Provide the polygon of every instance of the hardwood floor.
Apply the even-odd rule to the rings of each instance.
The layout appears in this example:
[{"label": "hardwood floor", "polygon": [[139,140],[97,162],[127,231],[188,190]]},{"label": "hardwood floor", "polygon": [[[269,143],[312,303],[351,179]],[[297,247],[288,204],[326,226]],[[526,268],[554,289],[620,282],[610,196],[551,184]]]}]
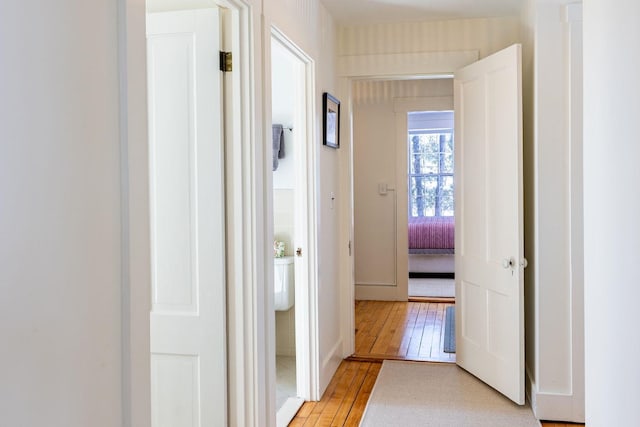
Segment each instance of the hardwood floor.
[{"label": "hardwood floor", "polygon": [[320,402],[305,402],[289,425],[290,426],[358,426],[377,376],[381,367],[381,362],[371,362],[343,361],[326,390]]},{"label": "hardwood floor", "polygon": [[[444,309],[451,304],[433,303],[357,301],[355,314],[356,322],[356,354],[351,358],[342,362],[319,402],[305,402],[289,426],[358,426],[384,359],[447,362],[455,362],[455,354],[442,353],[442,342],[444,330]],[[585,424],[542,422],[542,427],[579,427]]]},{"label": "hardwood floor", "polygon": [[445,316],[446,307],[454,305],[450,303],[426,302],[396,302],[374,301],[356,301],[355,308],[355,321],[356,327],[355,344],[356,348],[353,359],[362,360],[382,360],[386,359],[445,362],[455,362],[455,354],[443,352]]},{"label": "hardwood floor", "polygon": [[[320,402],[305,402],[289,426],[358,426],[381,366],[381,362],[366,362],[345,360],[341,364],[324,394]],[[584,424],[579,424],[548,422],[542,422],[542,427],[575,427],[584,426]]]}]

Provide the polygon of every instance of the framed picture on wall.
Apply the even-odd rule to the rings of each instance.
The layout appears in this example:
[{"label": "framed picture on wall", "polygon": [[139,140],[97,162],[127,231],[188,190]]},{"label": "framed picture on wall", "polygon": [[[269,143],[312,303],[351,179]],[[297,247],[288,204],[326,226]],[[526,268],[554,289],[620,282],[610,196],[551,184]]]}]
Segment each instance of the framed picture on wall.
[{"label": "framed picture on wall", "polygon": [[330,94],[325,92],[323,95],[323,145],[333,148],[339,148],[340,109],[340,101]]}]

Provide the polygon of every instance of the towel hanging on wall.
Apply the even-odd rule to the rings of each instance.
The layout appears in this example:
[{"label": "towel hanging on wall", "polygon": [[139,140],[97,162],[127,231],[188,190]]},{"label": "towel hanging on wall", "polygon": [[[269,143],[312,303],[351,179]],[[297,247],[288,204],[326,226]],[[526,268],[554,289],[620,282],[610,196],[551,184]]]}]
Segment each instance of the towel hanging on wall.
[{"label": "towel hanging on wall", "polygon": [[278,154],[278,159],[281,159],[285,157],[285,145],[284,130],[286,130],[290,128],[282,127],[283,131],[281,135],[281,139]]},{"label": "towel hanging on wall", "polygon": [[[273,165],[272,169],[273,171],[277,170],[278,166],[278,159],[284,157],[284,144],[283,125],[279,124],[272,124],[272,143],[273,151],[272,155],[273,161]],[[282,152],[282,155],[279,154]]]}]

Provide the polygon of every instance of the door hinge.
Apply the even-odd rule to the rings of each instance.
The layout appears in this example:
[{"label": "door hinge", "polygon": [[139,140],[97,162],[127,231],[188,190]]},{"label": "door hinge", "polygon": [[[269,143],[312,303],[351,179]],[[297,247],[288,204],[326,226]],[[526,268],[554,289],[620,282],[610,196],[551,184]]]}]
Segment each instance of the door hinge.
[{"label": "door hinge", "polygon": [[230,52],[226,52],[220,51],[219,58],[220,56],[220,71],[227,72],[231,72],[232,70],[232,53]]}]

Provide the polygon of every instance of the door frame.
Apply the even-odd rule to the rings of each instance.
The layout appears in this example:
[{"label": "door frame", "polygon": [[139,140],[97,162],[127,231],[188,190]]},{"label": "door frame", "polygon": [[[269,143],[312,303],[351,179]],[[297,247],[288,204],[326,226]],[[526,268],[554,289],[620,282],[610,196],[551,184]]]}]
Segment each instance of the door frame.
[{"label": "door frame", "polygon": [[[265,58],[268,63],[265,81],[271,82],[271,43],[276,42],[295,58],[302,68],[303,80],[300,85],[305,94],[304,99],[296,99],[294,125],[297,136],[295,140],[302,143],[296,145],[296,155],[295,176],[298,184],[295,189],[295,212],[296,232],[293,244],[304,249],[301,261],[296,258],[295,269],[296,282],[295,289],[295,307],[302,307],[295,310],[296,368],[297,396],[307,400],[319,400],[319,355],[317,309],[318,304],[317,259],[317,249],[316,166],[315,131],[315,63],[304,51],[293,42],[276,25],[271,25],[265,44]],[[275,357],[275,321],[269,335],[271,352],[270,357]],[[268,123],[271,124],[271,101],[273,97],[270,85],[267,91]],[[271,219],[269,230],[273,242],[273,208],[271,200],[267,210]],[[273,185],[272,174],[268,176],[270,194],[273,194]],[[270,295],[269,306],[273,312],[273,295]],[[305,233],[298,233],[297,227],[299,222]],[[273,273],[269,276],[272,290],[273,288]],[[304,281],[296,280],[302,276]],[[273,362],[275,376],[275,358]],[[299,286],[304,282],[307,286]]]},{"label": "door frame", "polygon": [[[274,271],[266,259],[271,245],[260,231],[267,229],[267,221],[261,213],[267,203],[263,180],[267,158],[263,145],[263,112],[258,94],[262,93],[260,12],[244,0],[211,0],[227,10],[225,16],[232,30],[227,32],[234,55],[234,70],[229,80],[226,122],[226,156],[227,240],[234,243],[227,247],[228,371],[228,418],[230,425],[260,426],[270,419],[267,404],[270,390],[274,385],[268,375],[268,364],[265,338],[272,313],[267,310],[263,278]],[[129,427],[151,427],[150,370],[150,332],[149,319],[151,295],[150,255],[149,182],[146,90],[147,86],[146,57],[145,0],[118,0],[118,61],[120,84],[121,210],[122,234],[122,385],[123,425]],[[256,227],[255,221],[264,221]]]},{"label": "door frame", "polygon": [[342,145],[340,164],[340,182],[349,182],[348,193],[348,203],[344,203],[340,213],[340,223],[341,235],[348,236],[348,241],[340,247],[340,278],[342,299],[346,302],[341,308],[341,319],[343,342],[343,358],[353,354],[355,350],[355,318],[354,314],[355,290],[355,268],[352,248],[354,244],[354,192],[352,126],[351,118],[353,114],[352,95],[352,84],[354,80],[371,79],[439,78],[452,76],[455,70],[479,60],[479,53],[476,49],[466,51],[459,51],[413,54],[391,54],[348,56],[337,57],[338,79],[338,90],[340,98],[345,100],[343,110],[344,118],[340,136]]}]

